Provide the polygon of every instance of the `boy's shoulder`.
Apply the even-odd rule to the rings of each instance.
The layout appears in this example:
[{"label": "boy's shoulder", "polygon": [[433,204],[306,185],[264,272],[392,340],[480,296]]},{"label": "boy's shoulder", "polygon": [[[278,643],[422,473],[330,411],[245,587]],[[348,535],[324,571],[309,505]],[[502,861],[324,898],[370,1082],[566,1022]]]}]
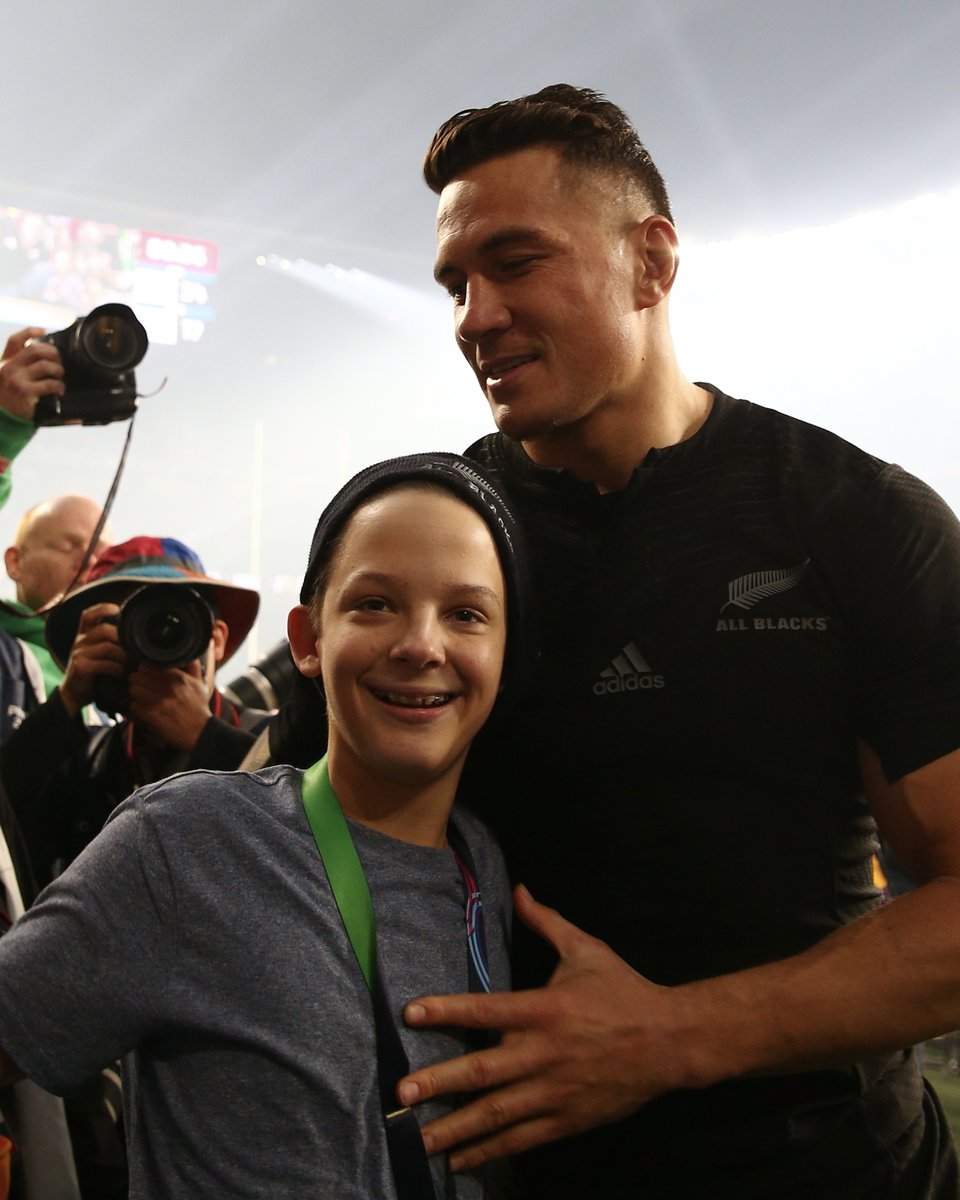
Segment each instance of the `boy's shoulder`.
[{"label": "boy's shoulder", "polygon": [[203,824],[210,828],[227,823],[248,822],[257,814],[273,819],[301,812],[300,790],[301,770],[285,765],[274,765],[255,772],[200,769],[176,774],[138,789],[115,810],[111,820],[132,809],[154,825],[163,826],[174,820],[180,828],[184,822]]}]

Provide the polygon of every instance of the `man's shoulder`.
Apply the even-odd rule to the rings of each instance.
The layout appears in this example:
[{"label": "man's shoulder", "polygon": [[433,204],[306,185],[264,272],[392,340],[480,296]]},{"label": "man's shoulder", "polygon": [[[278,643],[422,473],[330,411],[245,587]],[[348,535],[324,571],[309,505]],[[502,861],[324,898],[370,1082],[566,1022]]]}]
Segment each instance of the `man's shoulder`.
[{"label": "man's shoulder", "polygon": [[712,385],[701,384],[714,394],[714,406],[703,432],[703,440],[708,443],[715,443],[748,453],[762,446],[781,457],[808,458],[815,464],[826,457],[832,461],[840,459],[857,468],[865,475],[876,476],[890,466],[888,462],[831,430],[771,406],[729,396]]},{"label": "man's shoulder", "polygon": [[[707,453],[740,455],[757,454],[800,457],[808,456],[814,464],[826,454],[831,460],[842,459],[858,466],[865,474],[876,475],[889,466],[887,462],[830,430],[772,407],[729,395],[711,384],[701,383],[697,385],[712,393],[714,401],[706,422],[690,439],[651,453],[660,460],[691,461]],[[497,431],[481,436],[463,452],[493,476],[506,476],[515,482],[543,483],[560,478],[565,472],[537,467],[528,457],[521,446]]]}]

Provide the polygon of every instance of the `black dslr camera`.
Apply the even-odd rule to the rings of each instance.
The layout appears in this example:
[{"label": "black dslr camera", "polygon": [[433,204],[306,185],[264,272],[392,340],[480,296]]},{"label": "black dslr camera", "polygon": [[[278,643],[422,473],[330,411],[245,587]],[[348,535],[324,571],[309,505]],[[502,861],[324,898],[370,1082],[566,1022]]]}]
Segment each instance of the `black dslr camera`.
[{"label": "black dslr camera", "polygon": [[64,369],[65,395],[46,395],[39,398],[33,418],[36,425],[60,425],[77,421],[86,425],[107,423],[132,417],[137,407],[136,383],[133,369],[143,358],[148,347],[148,338],[143,326],[129,307],[118,303],[108,303],[97,307],[65,329],[47,335],[39,340],[52,344],[59,350]]},{"label": "black dslr camera", "polygon": [[[124,601],[117,617],[109,619],[117,624],[119,642],[128,655],[131,671],[142,663],[168,667],[181,667],[205,655],[213,633],[215,614],[210,602],[198,591],[186,585],[161,582],[146,584],[135,591]],[[94,698],[97,705],[108,713],[123,712],[127,701],[127,683],[125,677],[102,676],[97,679]]]}]

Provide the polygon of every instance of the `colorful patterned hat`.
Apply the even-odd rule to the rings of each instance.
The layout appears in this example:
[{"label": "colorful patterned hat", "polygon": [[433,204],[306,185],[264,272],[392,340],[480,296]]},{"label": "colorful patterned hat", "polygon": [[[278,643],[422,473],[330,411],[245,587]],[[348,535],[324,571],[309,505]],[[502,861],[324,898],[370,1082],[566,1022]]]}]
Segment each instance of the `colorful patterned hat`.
[{"label": "colorful patterned hat", "polygon": [[46,638],[52,654],[61,667],[65,667],[84,609],[115,596],[115,585],[142,585],[158,582],[181,584],[193,587],[213,604],[229,630],[223,661],[227,661],[246,638],[256,618],[259,606],[259,595],[255,591],[208,577],[199,556],[183,543],[171,538],[140,536],[113,546],[100,556],[91,571],[87,582],[71,591],[48,614],[46,629]]}]

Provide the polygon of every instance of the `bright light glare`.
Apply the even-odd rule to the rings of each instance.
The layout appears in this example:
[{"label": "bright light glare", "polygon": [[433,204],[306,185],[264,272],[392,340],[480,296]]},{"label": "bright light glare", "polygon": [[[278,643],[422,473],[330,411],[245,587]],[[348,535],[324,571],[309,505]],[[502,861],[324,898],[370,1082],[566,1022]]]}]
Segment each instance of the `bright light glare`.
[{"label": "bright light glare", "polygon": [[264,264],[270,270],[281,270],[299,281],[367,314],[392,322],[402,321],[414,327],[424,322],[431,337],[448,305],[438,290],[423,291],[355,268],[346,268],[333,264],[319,264],[300,258],[292,262],[271,254],[262,259]]},{"label": "bright light glare", "polygon": [[679,359],[688,376],[713,382],[727,391],[828,427],[884,458],[897,461],[932,484],[959,510],[957,349],[960,314],[956,285],[960,274],[960,189],[941,195],[928,195],[889,210],[866,213],[831,225],[710,244],[685,244],[672,306]]}]

